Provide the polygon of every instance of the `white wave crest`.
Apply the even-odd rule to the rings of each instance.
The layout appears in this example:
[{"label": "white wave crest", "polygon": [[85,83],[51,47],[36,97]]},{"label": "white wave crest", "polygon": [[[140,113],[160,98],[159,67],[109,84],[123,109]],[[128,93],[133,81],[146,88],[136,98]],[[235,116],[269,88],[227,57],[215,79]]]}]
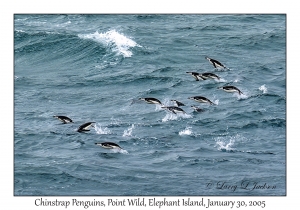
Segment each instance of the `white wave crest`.
[{"label": "white wave crest", "polygon": [[125,130],[124,129],[123,137],[128,137],[132,136],[132,132],[135,127],[133,123],[132,126]]},{"label": "white wave crest", "polygon": [[264,94],[267,93],[267,88],[265,84],[259,87],[260,92],[261,90]]},{"label": "white wave crest", "polygon": [[103,44],[107,46],[113,46],[113,51],[114,51],[118,54],[124,55],[122,56],[125,57],[131,57],[132,55],[132,51],[131,53],[130,48],[137,46],[141,47],[136,42],[115,30],[110,30],[104,33],[99,33],[97,30],[95,33],[89,34],[79,34],[78,37],[85,39],[90,39]]},{"label": "white wave crest", "polygon": [[95,130],[97,134],[111,134],[111,132],[107,127],[103,128],[102,129],[101,125],[97,125],[96,123],[95,127]]},{"label": "white wave crest", "polygon": [[180,137],[181,136],[186,135],[191,135],[192,134],[192,130],[191,127],[186,127],[185,129],[179,132]]}]

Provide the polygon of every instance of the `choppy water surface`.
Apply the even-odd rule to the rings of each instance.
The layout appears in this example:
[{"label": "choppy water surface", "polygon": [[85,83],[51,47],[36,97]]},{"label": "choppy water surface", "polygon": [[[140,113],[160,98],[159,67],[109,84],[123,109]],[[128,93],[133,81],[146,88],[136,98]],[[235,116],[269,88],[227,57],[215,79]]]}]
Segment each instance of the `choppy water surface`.
[{"label": "choppy water surface", "polygon": [[[286,195],[286,15],[181,15],[14,15],[14,191],[15,195],[201,195]],[[172,98],[186,104],[181,107],[186,113],[174,114],[154,104],[148,104],[138,98],[155,97],[166,106],[173,106]],[[218,75],[220,79],[195,80],[187,71],[210,72]],[[117,143],[124,149],[108,150],[94,144],[107,141]],[[92,121],[96,123],[90,132],[80,133],[76,131],[81,124]],[[216,88],[231,84],[239,88],[243,94],[225,92]],[[209,98],[215,105],[202,104],[187,98],[192,96],[203,96]],[[224,64],[228,69],[215,69],[204,56],[212,57]],[[66,115],[75,122],[70,124],[63,124],[52,115]],[[204,112],[195,112],[191,105],[203,108]],[[225,186],[239,186],[234,190]]]}]

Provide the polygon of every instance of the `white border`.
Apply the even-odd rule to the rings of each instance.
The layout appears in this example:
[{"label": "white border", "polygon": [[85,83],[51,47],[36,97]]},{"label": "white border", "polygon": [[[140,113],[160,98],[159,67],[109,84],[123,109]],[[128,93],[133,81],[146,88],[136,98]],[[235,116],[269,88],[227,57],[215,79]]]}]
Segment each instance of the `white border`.
[{"label": "white border", "polygon": [[[5,0],[0,2],[1,14],[1,65],[1,71],[3,76],[0,77],[1,81],[1,129],[2,127],[1,142],[1,199],[0,206],[4,209],[31,208],[35,207],[34,200],[38,197],[14,197],[13,186],[13,83],[14,79],[13,70],[13,15],[17,13],[116,13],[197,13],[195,14],[210,13],[216,14],[223,13],[276,13],[287,14],[287,67],[290,71],[287,71],[287,158],[287,196],[277,197],[213,197],[210,199],[223,200],[242,200],[247,201],[254,200],[266,200],[267,206],[263,209],[292,208],[298,206],[296,193],[299,189],[299,183],[296,177],[299,177],[298,162],[299,158],[297,155],[299,149],[298,144],[299,140],[296,135],[296,130],[298,126],[296,119],[298,113],[297,104],[299,95],[296,91],[300,88],[296,85],[299,78],[299,71],[297,63],[300,59],[298,54],[299,48],[299,13],[297,7],[296,1],[278,1],[270,0],[264,1],[260,0],[244,1],[237,0],[231,1],[218,0],[202,1],[191,0],[179,1],[170,1],[154,0],[146,2],[145,1],[119,0],[98,1],[94,0],[76,1],[64,0],[38,1],[30,0],[25,1],[17,0],[9,1]],[[71,197],[59,197],[60,200],[69,200],[76,198],[83,200],[93,200],[93,197]],[[97,199],[106,199],[109,197],[94,197]],[[38,209],[48,209],[52,207],[38,207]],[[113,197],[120,200],[125,197]],[[101,208],[104,209],[120,209],[118,208]],[[83,208],[69,208],[67,209],[85,209]],[[227,207],[213,209],[229,209]],[[47,197],[50,200],[57,197]],[[169,206],[161,209],[171,209]],[[179,209],[179,207],[172,207],[172,209]],[[100,207],[87,209],[100,209]],[[203,197],[207,199],[211,197]]]}]

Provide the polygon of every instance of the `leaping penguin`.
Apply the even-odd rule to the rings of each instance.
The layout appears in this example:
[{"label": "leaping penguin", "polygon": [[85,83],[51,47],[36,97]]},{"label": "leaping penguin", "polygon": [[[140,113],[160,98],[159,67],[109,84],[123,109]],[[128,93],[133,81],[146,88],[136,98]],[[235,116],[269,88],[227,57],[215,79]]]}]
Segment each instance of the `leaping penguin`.
[{"label": "leaping penguin", "polygon": [[178,107],[180,106],[184,106],[186,105],[176,100],[171,100],[172,102],[176,102],[175,103]]},{"label": "leaping penguin", "polygon": [[77,130],[78,132],[82,132],[91,131],[89,129],[90,127],[94,127],[93,123],[96,123],[94,122],[89,122],[82,124]]},{"label": "leaping penguin", "polygon": [[191,99],[201,103],[209,103],[211,105],[215,105],[213,102],[206,98],[202,96],[193,96],[195,97],[190,97],[187,99]]},{"label": "leaping penguin", "polygon": [[200,112],[204,112],[204,109],[202,109],[193,105],[191,107],[195,110],[193,111]]},{"label": "leaping penguin", "polygon": [[164,106],[160,108],[164,108],[175,114],[180,113],[185,113],[186,115],[186,112],[182,109],[176,106]]},{"label": "leaping penguin", "polygon": [[203,73],[200,75],[206,79],[216,79],[220,80],[220,77],[215,74],[207,72],[208,73]]},{"label": "leaping penguin", "polygon": [[97,145],[102,147],[106,149],[122,149],[118,144],[111,142],[105,142],[101,143],[94,143]]},{"label": "leaping penguin", "polygon": [[57,120],[59,120],[63,122],[63,124],[72,123],[74,122],[68,117],[66,116],[58,116],[56,115],[52,117],[59,119]]},{"label": "leaping penguin", "polygon": [[154,98],[139,98],[139,100],[142,100],[150,104],[157,104],[162,105],[162,104],[158,99]]},{"label": "leaping penguin", "polygon": [[224,87],[220,87],[217,89],[221,89],[227,92],[238,92],[240,96],[242,94],[243,94],[237,87],[233,86],[222,86]]},{"label": "leaping penguin", "polygon": [[185,72],[187,73],[194,77],[196,80],[197,81],[202,80],[206,80],[206,78],[202,77],[202,75],[200,73],[196,72]]},{"label": "leaping penguin", "polygon": [[215,67],[213,68],[218,68],[229,69],[223,65],[223,64],[216,60],[208,57],[206,56],[205,58]]}]

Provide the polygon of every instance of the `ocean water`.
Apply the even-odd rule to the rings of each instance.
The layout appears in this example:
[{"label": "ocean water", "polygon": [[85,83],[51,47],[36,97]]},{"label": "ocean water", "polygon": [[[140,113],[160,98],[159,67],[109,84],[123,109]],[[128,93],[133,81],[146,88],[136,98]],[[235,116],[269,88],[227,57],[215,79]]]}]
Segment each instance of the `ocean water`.
[{"label": "ocean water", "polygon": [[[142,196],[151,195],[162,196],[251,195],[286,195],[286,15],[230,14],[183,14],[168,14],[77,15],[52,15],[14,14],[14,195],[20,196],[29,195],[72,195],[76,196],[89,195]],[[155,97],[166,106],[173,106],[172,98],[186,104],[181,107],[186,113],[174,114],[154,104],[148,104],[138,98]],[[216,73],[221,79],[197,81],[187,71]],[[119,144],[123,149],[108,150],[94,144],[107,141]],[[84,133],[77,132],[77,127],[86,122],[95,122],[95,127]],[[199,103],[188,98],[192,96],[203,96],[209,98],[215,105]],[[215,69],[204,56],[219,60],[228,69]],[[233,85],[239,88],[243,94],[225,92],[217,87]],[[53,115],[64,115],[70,117],[75,123],[63,124]],[[204,112],[195,112],[190,105],[201,107]]]}]

